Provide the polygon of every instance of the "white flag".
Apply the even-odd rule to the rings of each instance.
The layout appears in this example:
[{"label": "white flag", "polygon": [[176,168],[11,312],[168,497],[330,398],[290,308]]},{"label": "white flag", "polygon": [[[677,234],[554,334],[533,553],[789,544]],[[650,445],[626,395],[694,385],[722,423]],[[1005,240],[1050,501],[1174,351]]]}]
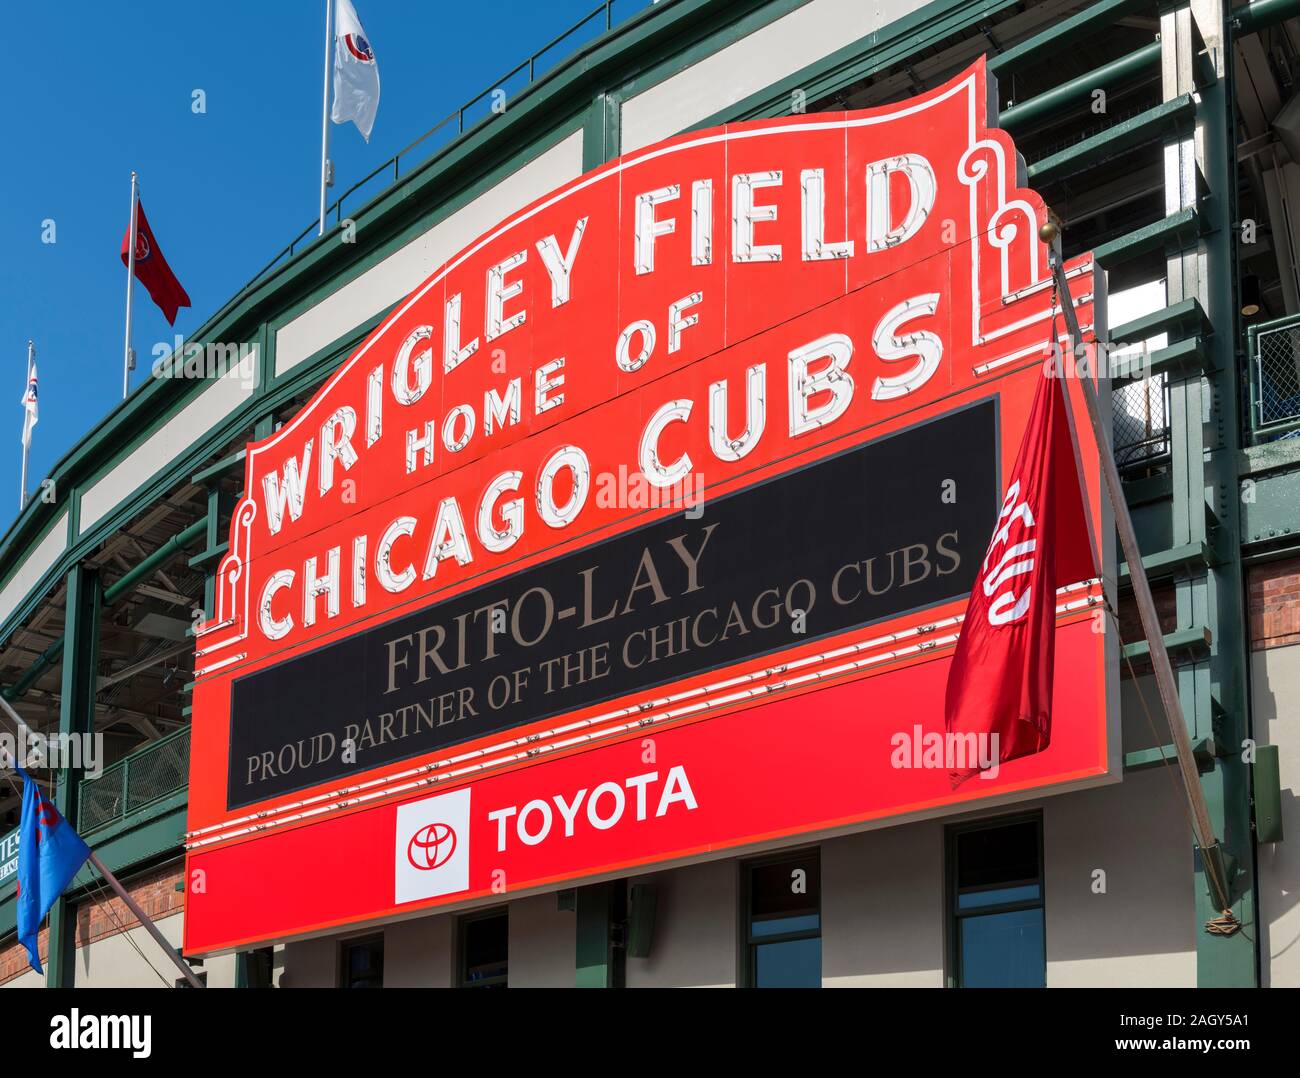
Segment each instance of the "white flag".
[{"label": "white flag", "polygon": [[374,54],[350,0],[336,0],[335,50],[331,120],[336,123],[353,122],[368,142],[376,116],[380,93],[379,75]]},{"label": "white flag", "polygon": [[31,433],[38,420],[37,379],[37,370],[34,361],[30,367],[28,383],[22,401],[25,412],[22,440],[23,445],[29,447],[31,443]]}]

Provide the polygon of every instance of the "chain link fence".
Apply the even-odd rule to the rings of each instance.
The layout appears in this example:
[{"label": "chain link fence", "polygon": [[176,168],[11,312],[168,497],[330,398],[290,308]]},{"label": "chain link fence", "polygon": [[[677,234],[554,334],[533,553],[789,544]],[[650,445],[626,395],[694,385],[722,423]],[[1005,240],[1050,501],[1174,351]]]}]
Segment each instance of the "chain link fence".
[{"label": "chain link fence", "polygon": [[1251,366],[1252,409],[1251,422],[1256,440],[1263,441],[1300,436],[1300,360],[1300,318],[1286,323],[1258,328],[1252,331]]},{"label": "chain link fence", "polygon": [[80,790],[79,831],[88,833],[121,819],[131,813],[187,786],[190,743],[190,728],[186,727],[131,754],[107,768],[97,777],[83,782]]},{"label": "chain link fence", "polygon": [[1114,389],[1112,395],[1113,442],[1117,465],[1122,469],[1138,465],[1164,455],[1170,451],[1170,437],[1167,380],[1162,373],[1147,379],[1123,384]]}]

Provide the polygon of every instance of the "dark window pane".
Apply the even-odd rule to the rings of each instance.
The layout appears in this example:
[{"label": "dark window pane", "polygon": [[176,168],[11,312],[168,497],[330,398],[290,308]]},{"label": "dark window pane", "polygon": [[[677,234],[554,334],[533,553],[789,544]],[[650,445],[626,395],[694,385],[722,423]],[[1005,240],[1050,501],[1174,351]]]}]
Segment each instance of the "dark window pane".
[{"label": "dark window pane", "polygon": [[755,938],[769,937],[797,933],[818,933],[820,929],[820,919],[817,913],[797,916],[782,917],[761,921],[755,921],[751,926],[751,935]]},{"label": "dark window pane", "polygon": [[464,965],[463,978],[465,983],[472,984],[491,979],[504,979],[508,972],[508,914],[503,914],[466,921],[464,928]]},{"label": "dark window pane", "polygon": [[964,987],[1045,987],[1044,920],[1043,909],[1028,910],[963,918],[959,921],[961,937],[961,982]]},{"label": "dark window pane", "polygon": [[[819,878],[819,857],[815,853],[776,863],[756,866],[751,869],[750,884],[750,904],[751,918],[756,921],[816,914],[819,908],[820,883]],[[800,878],[795,874],[803,872],[801,885],[796,888]]]},{"label": "dark window pane", "polygon": [[383,942],[381,938],[345,945],[344,956],[344,988],[383,988]]},{"label": "dark window pane", "polygon": [[1029,821],[1002,827],[985,828],[963,832],[957,837],[957,890],[986,887],[1037,880],[1039,875],[1039,849],[1037,822]]},{"label": "dark window pane", "polygon": [[821,986],[821,938],[812,938],[777,943],[761,944],[754,947],[754,983],[757,988],[784,987],[790,988],[805,987],[815,988]]},{"label": "dark window pane", "polygon": [[963,893],[958,898],[958,908],[963,910],[983,908],[990,906],[1034,901],[1041,897],[1041,888],[1036,883],[1017,887],[988,889]]}]

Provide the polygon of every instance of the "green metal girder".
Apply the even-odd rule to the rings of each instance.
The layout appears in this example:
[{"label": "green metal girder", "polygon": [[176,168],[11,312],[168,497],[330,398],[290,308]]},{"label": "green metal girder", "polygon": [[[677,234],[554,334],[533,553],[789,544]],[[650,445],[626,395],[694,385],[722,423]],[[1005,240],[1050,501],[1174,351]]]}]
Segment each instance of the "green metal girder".
[{"label": "green metal girder", "polygon": [[1010,131],[1022,130],[1037,121],[1049,118],[1082,102],[1087,102],[1098,89],[1107,90],[1122,84],[1143,73],[1159,74],[1161,55],[1161,44],[1157,41],[1023,102],[1012,105],[1001,111],[998,122],[999,126]]},{"label": "green metal girder", "polygon": [[1201,221],[1197,208],[1188,207],[1094,248],[1093,255],[1096,261],[1106,269],[1112,269],[1153,250],[1185,249],[1193,245],[1201,233]]},{"label": "green metal girder", "polygon": [[611,920],[614,884],[607,882],[576,888],[576,928],[575,985],[579,988],[614,988],[614,960],[612,942]]},{"label": "green metal girder", "polygon": [[1070,17],[1055,23],[1049,28],[992,58],[988,65],[991,72],[999,76],[1022,69],[1034,63],[1050,61],[1054,52],[1075,47],[1079,42],[1110,29],[1117,20],[1138,11],[1149,11],[1153,6],[1150,0],[1103,0]]},{"label": "green metal girder", "polygon": [[1031,164],[1027,171],[1030,184],[1036,187],[1094,167],[1126,151],[1145,144],[1160,141],[1190,132],[1195,121],[1196,107],[1194,97],[1188,93],[1114,125],[1063,150]]},{"label": "green metal girder", "polygon": [[1212,330],[1210,321],[1198,299],[1194,297],[1189,297],[1152,313],[1111,328],[1109,335],[1112,342],[1140,342],[1163,333],[1179,338],[1193,335],[1208,336]]},{"label": "green metal girder", "polygon": [[103,599],[106,604],[110,604],[128,591],[139,581],[148,577],[191,542],[205,535],[208,525],[207,517],[205,516],[174,535],[115,582],[104,590]]},{"label": "green metal girder", "polygon": [[[1181,573],[1203,572],[1208,568],[1222,562],[1225,556],[1211,541],[1205,540],[1143,555],[1142,560],[1147,577],[1154,582]],[[1128,562],[1120,562],[1117,574],[1120,583],[1126,583],[1131,579]]]},{"label": "green metal girder", "polygon": [[[1179,630],[1164,635],[1164,640],[1173,665],[1187,665],[1208,659],[1213,641],[1213,634],[1208,626],[1203,625]],[[1149,657],[1150,647],[1146,639],[1124,645],[1122,651],[1124,656],[1130,660]]]},{"label": "green metal girder", "polygon": [[1162,375],[1175,379],[1183,379],[1204,373],[1209,369],[1209,351],[1204,339],[1199,336],[1193,336],[1156,350],[1145,356],[1140,354],[1127,356],[1117,360],[1112,364],[1111,377],[1113,383],[1122,383]]},{"label": "green metal girder", "polygon": [[1237,36],[1258,32],[1287,19],[1300,14],[1300,0],[1254,0],[1254,2],[1237,9],[1232,14],[1231,18]]},{"label": "green metal girder", "polygon": [[[1123,768],[1125,772],[1134,772],[1161,766],[1177,767],[1176,749],[1171,743],[1161,746],[1124,753]],[[1192,746],[1193,755],[1198,771],[1203,774],[1212,771],[1215,765],[1216,747],[1212,738],[1203,738],[1194,742]]]},{"label": "green metal girder", "polygon": [[1241,497],[1242,542],[1247,545],[1272,542],[1300,535],[1300,468],[1257,476],[1252,479],[1253,487],[1248,496]]},{"label": "green metal girder", "polygon": [[[94,733],[95,686],[101,593],[97,570],[78,564],[68,572],[66,587],[64,650],[60,696],[59,733],[65,735],[81,735]],[[46,964],[46,986],[50,988],[73,987],[75,974],[76,906],[66,893],[56,899],[49,911],[48,960]],[[79,828],[79,790],[83,772],[80,768],[64,768],[58,772],[54,798],[57,809],[73,829]]]}]

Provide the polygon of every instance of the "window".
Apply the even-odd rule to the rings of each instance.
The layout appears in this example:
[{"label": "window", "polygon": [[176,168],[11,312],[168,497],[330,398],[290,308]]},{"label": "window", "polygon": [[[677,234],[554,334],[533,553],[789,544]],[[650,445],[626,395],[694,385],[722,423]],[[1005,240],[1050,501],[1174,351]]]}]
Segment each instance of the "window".
[{"label": "window", "polygon": [[948,833],[949,897],[951,924],[951,984],[960,987],[1044,987],[1046,982],[1041,817],[1021,818],[951,828]]},{"label": "window", "polygon": [[345,988],[383,988],[383,964],[384,952],[382,936],[374,936],[345,942],[342,947],[340,985]]},{"label": "window", "polygon": [[745,868],[746,982],[751,987],[821,987],[820,876],[819,850],[814,850],[749,864]]},{"label": "window", "polygon": [[508,913],[504,908],[486,913],[467,916],[460,921],[460,987],[502,988],[508,985]]}]

